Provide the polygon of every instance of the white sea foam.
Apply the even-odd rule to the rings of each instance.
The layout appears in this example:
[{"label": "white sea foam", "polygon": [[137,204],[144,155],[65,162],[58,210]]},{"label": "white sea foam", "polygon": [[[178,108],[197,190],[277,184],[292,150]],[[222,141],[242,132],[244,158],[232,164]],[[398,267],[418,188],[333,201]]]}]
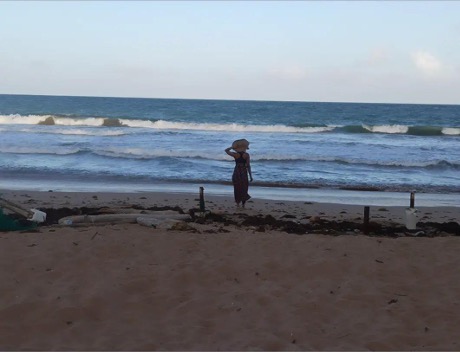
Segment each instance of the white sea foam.
[{"label": "white sea foam", "polygon": [[[335,129],[335,126],[317,127],[301,127],[287,126],[278,124],[272,125],[247,125],[235,123],[229,124],[196,123],[176,122],[161,120],[154,121],[134,119],[118,119],[123,126],[138,128],[146,128],[160,130],[184,130],[207,131],[244,132],[289,133],[318,133],[331,131]],[[106,119],[98,117],[79,118],[75,118],[46,115],[30,115],[24,116],[16,114],[17,115],[0,115],[0,124],[8,124],[37,125],[46,121],[47,119],[52,118],[55,125],[64,126],[86,126],[101,127]]]},{"label": "white sea foam", "polygon": [[18,146],[0,146],[0,153],[9,154],[46,154],[63,155],[67,155],[74,154],[80,152],[80,148],[42,148],[32,147],[24,146],[26,147]]},{"label": "white sea foam", "polygon": [[155,128],[155,122],[153,122],[149,120],[145,120],[125,119],[119,119],[120,123],[125,126],[139,128]]},{"label": "white sea foam", "polygon": [[9,124],[32,125],[36,125],[44,122],[51,117],[56,125],[69,126],[102,126],[105,118],[78,118],[62,117],[50,115],[27,115],[12,114],[8,115],[0,115],[0,124]]},{"label": "white sea foam", "polygon": [[442,133],[446,135],[460,135],[460,128],[447,128],[447,127],[442,129]]},{"label": "white sea foam", "polygon": [[[123,148],[122,150],[115,148],[108,148],[104,149],[98,150],[94,153],[103,156],[124,158],[143,159],[149,159],[165,157],[176,158],[203,158],[203,154],[198,152],[161,149],[155,149],[129,148]],[[219,161],[228,160],[228,156],[224,154],[220,155],[212,155],[208,153],[206,155],[206,159],[211,160],[215,160]]]},{"label": "white sea foam", "polygon": [[89,130],[72,128],[68,129],[61,128],[59,129],[48,129],[39,131],[39,130],[29,128],[27,129],[22,129],[18,131],[23,132],[33,133],[54,134],[71,135],[94,136],[119,136],[127,134],[123,131],[117,130],[109,130],[93,129]]},{"label": "white sea foam", "polygon": [[386,125],[376,126],[362,125],[363,128],[371,132],[378,133],[399,134],[404,134],[408,132],[409,128],[408,126],[404,125]]},{"label": "white sea foam", "polygon": [[[48,115],[29,115],[12,114],[8,115],[0,115],[0,125],[37,125],[49,123],[52,128],[40,131],[29,131],[43,133],[50,132],[59,134],[80,135],[101,135],[114,136],[126,134],[126,131],[116,130],[110,128],[118,126],[111,126],[107,125],[107,121],[117,121],[124,127],[140,128],[158,130],[178,130],[224,132],[239,132],[243,133],[247,132],[274,133],[298,133],[303,134],[328,132],[345,126],[341,125],[331,125],[319,127],[302,127],[288,126],[280,124],[266,125],[248,125],[236,123],[227,124],[209,123],[198,123],[178,122],[162,120],[153,121],[138,119],[112,119],[100,117],[85,117],[79,118]],[[396,134],[406,134],[409,130],[409,126],[405,125],[377,125],[375,126],[362,124],[362,127],[368,131],[375,133]],[[460,135],[460,128],[450,127],[444,127],[441,132],[445,135]],[[105,131],[85,130],[70,129],[73,127],[103,127]],[[69,127],[68,131],[64,129],[57,130],[55,126],[65,127]]]},{"label": "white sea foam", "polygon": [[[154,129],[161,130],[185,130],[208,131],[243,131],[246,126],[242,125],[232,124],[218,124],[196,123],[172,122],[171,121],[159,120],[154,122],[150,121],[134,120],[127,120],[123,119],[119,122],[130,127],[137,127]],[[259,127],[265,127],[264,125]]]},{"label": "white sea foam", "polygon": [[31,125],[35,125],[49,117],[51,117],[51,115],[30,115],[24,116],[17,114],[12,114],[8,115],[0,115],[0,124],[12,124]]},{"label": "white sea foam", "polygon": [[54,117],[54,121],[56,125],[69,126],[102,126],[103,122],[104,122],[104,118],[81,118],[83,119],[75,118]]}]

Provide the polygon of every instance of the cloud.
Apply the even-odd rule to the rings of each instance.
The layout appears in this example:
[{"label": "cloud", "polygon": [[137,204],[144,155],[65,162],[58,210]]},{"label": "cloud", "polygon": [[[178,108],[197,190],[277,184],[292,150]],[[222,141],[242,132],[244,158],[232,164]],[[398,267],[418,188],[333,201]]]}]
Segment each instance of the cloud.
[{"label": "cloud", "polygon": [[415,67],[423,73],[427,75],[434,75],[441,72],[443,68],[442,63],[435,57],[431,54],[423,51],[419,51],[412,54],[412,59]]}]

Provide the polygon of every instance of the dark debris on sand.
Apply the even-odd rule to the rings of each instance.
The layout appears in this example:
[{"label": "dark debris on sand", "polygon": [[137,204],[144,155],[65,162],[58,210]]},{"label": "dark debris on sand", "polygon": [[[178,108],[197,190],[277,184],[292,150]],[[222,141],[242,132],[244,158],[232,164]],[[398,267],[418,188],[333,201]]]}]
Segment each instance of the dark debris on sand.
[{"label": "dark debris on sand", "polygon": [[250,227],[259,232],[264,232],[267,230],[278,230],[300,235],[312,233],[320,233],[332,235],[343,235],[363,233],[370,236],[392,237],[409,236],[430,237],[450,235],[460,236],[460,224],[453,222],[442,223],[426,222],[419,223],[416,231],[410,232],[403,226],[399,224],[383,224],[375,222],[371,222],[365,226],[362,222],[327,220],[318,218],[313,221],[305,223],[299,222],[295,220],[283,220],[287,217],[277,219],[271,215],[255,215],[239,214],[227,215],[208,213],[199,221],[202,223],[220,222],[226,225],[231,224],[242,227]]},{"label": "dark debris on sand", "polygon": [[[295,217],[285,215],[280,220],[271,215],[250,215],[242,213],[229,214],[215,213],[208,211],[201,213],[199,209],[193,208],[186,212],[191,215],[191,221],[203,224],[220,223],[226,226],[231,225],[241,227],[249,227],[259,232],[264,232],[268,230],[277,230],[289,233],[301,235],[312,233],[319,233],[333,235],[343,235],[363,233],[370,236],[394,237],[407,236],[430,237],[451,235],[460,236],[460,224],[452,221],[443,223],[429,222],[418,222],[416,231],[409,231],[403,226],[399,224],[385,224],[374,222],[370,222],[366,227],[362,222],[350,221],[327,220],[315,217],[310,219],[310,221],[299,222]],[[104,207],[96,208],[80,207],[82,208],[46,208],[38,209],[46,212],[47,216],[46,222],[41,225],[50,225],[57,224],[59,220],[64,217],[76,215],[93,215],[106,214],[110,213],[110,208]],[[180,206],[158,206],[146,208],[133,204],[130,208],[142,211],[148,210],[153,211],[160,211],[169,210],[176,211],[182,214],[186,213]]]}]

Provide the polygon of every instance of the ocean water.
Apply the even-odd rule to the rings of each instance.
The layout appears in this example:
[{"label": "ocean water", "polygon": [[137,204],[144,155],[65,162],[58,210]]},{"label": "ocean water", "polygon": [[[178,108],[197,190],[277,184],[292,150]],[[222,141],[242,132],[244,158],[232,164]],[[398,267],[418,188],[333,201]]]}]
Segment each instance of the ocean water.
[{"label": "ocean water", "polygon": [[460,194],[460,105],[381,104],[198,100],[7,95],[0,95],[0,189],[16,185],[30,189],[52,189],[57,185],[64,189],[89,189],[126,191],[200,184],[229,186],[234,163],[224,151],[235,139],[246,138],[251,142],[250,150],[254,180],[253,187],[259,187],[259,193],[265,189],[286,189],[286,193],[302,189],[347,190],[352,189],[394,192],[416,191],[421,193]]}]

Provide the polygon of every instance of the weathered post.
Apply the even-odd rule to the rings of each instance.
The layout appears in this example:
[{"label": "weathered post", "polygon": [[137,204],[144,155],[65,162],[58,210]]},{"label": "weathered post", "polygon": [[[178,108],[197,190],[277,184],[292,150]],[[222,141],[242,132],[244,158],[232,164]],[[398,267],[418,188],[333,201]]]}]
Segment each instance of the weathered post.
[{"label": "weathered post", "polygon": [[415,204],[415,191],[412,191],[410,195],[410,207],[405,210],[406,218],[406,228],[409,230],[415,230],[418,228],[416,227],[417,221],[417,210],[414,208]]},{"label": "weathered post", "polygon": [[205,208],[204,193],[204,187],[200,187],[200,197],[199,204],[200,210],[203,214],[205,212]]},{"label": "weathered post", "polygon": [[364,222],[363,227],[364,233],[366,233],[367,234],[369,230],[369,222],[370,212],[370,208],[369,206],[365,206],[364,209]]},{"label": "weathered post", "polygon": [[410,195],[410,208],[414,208],[415,204],[415,193],[413,190]]}]

